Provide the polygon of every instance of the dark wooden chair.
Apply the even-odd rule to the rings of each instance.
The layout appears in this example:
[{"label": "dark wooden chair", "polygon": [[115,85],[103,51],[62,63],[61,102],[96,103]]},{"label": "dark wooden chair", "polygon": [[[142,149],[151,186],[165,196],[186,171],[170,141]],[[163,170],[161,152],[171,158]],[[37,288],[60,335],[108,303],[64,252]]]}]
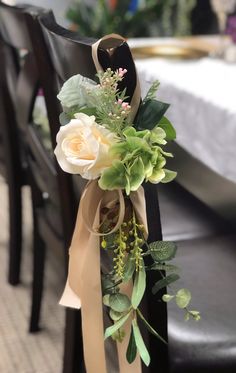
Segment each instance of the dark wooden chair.
[{"label": "dark wooden chair", "polygon": [[[91,53],[91,46],[95,40],[91,39],[82,39],[76,34],[66,30],[57,25],[51,15],[40,16],[40,22],[46,42],[49,54],[49,56],[46,51],[42,53],[38,43],[35,53],[38,63],[43,90],[45,95],[52,138],[52,142],[55,146],[55,137],[59,127],[58,117],[61,111],[59,104],[56,98],[59,88],[63,82],[73,75],[79,73],[90,78],[94,78],[96,72]],[[132,57],[127,44],[123,42],[118,42],[114,39],[112,46],[114,50],[111,56],[106,49],[99,49],[99,60],[105,70],[108,67],[115,69],[119,67],[127,68],[128,73],[123,83],[127,88],[127,93],[131,98],[136,84],[136,73]],[[80,336],[80,312],[69,310],[67,312],[65,347],[64,372],[68,373],[79,371],[83,368],[81,364],[82,360],[82,351],[77,348],[76,344],[81,347],[78,343],[78,336]],[[57,176],[59,183],[60,200],[63,212],[61,217],[65,228],[63,238],[64,248],[68,247],[71,237],[75,215],[74,214],[76,205],[74,200],[68,200],[68,196],[73,196],[77,192],[73,193],[72,178],[57,168]],[[152,185],[146,185],[145,190],[146,194],[150,240],[161,239],[161,228],[156,187]],[[166,320],[166,308],[165,304],[160,305],[148,294],[146,301],[146,312],[149,320],[167,339]],[[152,362],[149,368],[143,368],[143,371],[156,372],[157,366],[160,372],[166,372],[167,366],[167,350],[165,346],[149,336],[149,346],[152,358]],[[41,237],[47,246],[50,241],[48,240],[43,222],[44,213],[40,213],[40,207],[38,213],[39,229]],[[80,195],[81,185],[81,180],[78,179],[77,183],[73,183],[74,187],[78,190],[77,195]],[[151,274],[148,280],[152,282],[155,280]],[[39,36],[31,32],[32,39]],[[157,357],[156,350],[160,351],[160,356]]]},{"label": "dark wooden chair", "polygon": [[28,183],[27,176],[27,166],[22,139],[24,136],[24,121],[31,103],[22,90],[23,85],[25,82],[24,70],[28,62],[23,59],[19,54],[22,48],[30,49],[30,44],[27,38],[25,29],[21,27],[21,21],[23,17],[20,7],[17,11],[18,13],[18,20],[14,20],[14,15],[8,15],[8,6],[0,2],[0,58],[1,62],[0,67],[0,100],[1,104],[0,109],[1,143],[2,173],[5,177],[8,184],[9,216],[9,257],[8,280],[11,285],[17,285],[20,280],[20,271],[22,244],[22,187]]},{"label": "dark wooden chair", "polygon": [[[64,268],[67,268],[68,247],[71,239],[77,206],[72,186],[72,179],[58,168],[53,155],[53,149],[55,145],[55,135],[58,128],[58,120],[59,106],[55,95],[50,100],[50,93],[55,94],[55,80],[51,72],[51,66],[48,59],[46,46],[38,20],[39,15],[50,13],[50,19],[54,19],[50,11],[39,8],[28,6],[11,7],[1,3],[0,7],[1,21],[2,51],[5,63],[1,65],[1,78],[10,78],[4,80],[3,102],[5,124],[8,124],[7,119],[12,118],[12,127],[15,132],[8,137],[8,143],[16,152],[15,141],[19,137],[20,151],[27,168],[27,179],[31,188],[33,208],[34,236],[33,251],[34,255],[32,297],[32,308],[29,328],[31,332],[39,331],[39,316],[42,297],[46,246],[58,253],[64,254]],[[49,122],[48,135],[51,142],[51,150],[46,149],[39,129],[33,122],[33,109],[37,93],[41,86],[45,91]],[[70,355],[75,356],[75,347],[77,352],[76,357],[81,370],[83,365],[82,346],[80,335],[80,320],[74,311],[68,311],[68,324],[66,333],[74,336],[73,344],[67,346],[65,353],[65,371],[69,371]],[[16,155],[17,167],[9,156],[9,163],[15,176],[20,168],[19,164],[20,158]],[[10,68],[16,63],[16,71]],[[20,219],[17,220],[17,228],[19,228]],[[19,56],[23,49],[24,57]],[[13,267],[13,275],[17,272]],[[49,84],[53,85],[48,91]],[[13,259],[18,256],[14,253]],[[66,271],[62,272],[65,277]],[[47,78],[50,82],[48,85]]]}]

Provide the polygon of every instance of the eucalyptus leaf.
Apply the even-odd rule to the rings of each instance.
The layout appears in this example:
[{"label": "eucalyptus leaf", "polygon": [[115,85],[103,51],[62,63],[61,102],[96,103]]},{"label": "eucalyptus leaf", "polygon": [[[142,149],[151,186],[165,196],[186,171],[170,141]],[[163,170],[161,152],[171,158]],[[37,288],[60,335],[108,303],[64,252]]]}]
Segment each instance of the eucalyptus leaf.
[{"label": "eucalyptus leaf", "polygon": [[107,294],[103,296],[103,303],[105,306],[109,306],[109,300],[110,296],[111,295]]},{"label": "eucalyptus leaf", "polygon": [[145,291],[146,285],[146,275],[145,268],[143,260],[142,261],[142,267],[137,273],[136,271],[135,277],[132,295],[131,300],[132,305],[135,310],[139,305],[143,297]]},{"label": "eucalyptus leaf", "polygon": [[69,115],[65,112],[61,112],[63,113],[60,113],[59,118],[60,125],[63,126],[69,123],[71,119]]},{"label": "eucalyptus leaf", "polygon": [[79,74],[73,76],[64,83],[57,97],[61,102],[62,106],[69,108],[77,105],[78,107],[88,106],[86,107],[92,106],[91,98],[88,92],[93,90],[97,88],[97,84],[92,80],[85,77]]},{"label": "eucalyptus leaf", "polygon": [[134,126],[136,129],[140,130],[147,129],[152,130],[159,122],[169,107],[169,104],[155,100],[156,99],[149,99],[147,100],[141,104],[136,117],[136,122]]},{"label": "eucalyptus leaf", "polygon": [[134,337],[138,352],[139,352],[141,358],[146,366],[149,366],[150,362],[150,356],[144,342],[141,334],[139,328],[135,319],[132,320],[132,325],[134,336]]},{"label": "eucalyptus leaf", "polygon": [[201,318],[200,312],[195,310],[189,310],[188,313],[193,317],[195,321],[199,321]]},{"label": "eucalyptus leaf", "polygon": [[174,258],[176,253],[177,247],[175,243],[171,241],[157,241],[153,242],[149,245],[150,249],[150,253],[154,261],[159,262],[163,262],[168,261]]},{"label": "eucalyptus leaf", "polygon": [[105,330],[105,334],[104,338],[106,339],[112,335],[118,330],[122,327],[122,326],[128,319],[131,313],[131,311],[125,315],[116,322],[114,323],[115,324],[109,327]]},{"label": "eucalyptus leaf", "polygon": [[165,131],[166,135],[166,140],[174,140],[176,137],[176,132],[173,126],[169,120],[164,116],[163,116],[158,124],[158,127],[162,128]]},{"label": "eucalyptus leaf", "polygon": [[102,288],[103,294],[106,294],[113,291],[112,290],[111,288],[114,286],[115,283],[110,277],[102,276]]},{"label": "eucalyptus leaf", "polygon": [[183,288],[178,291],[176,295],[176,303],[178,307],[182,309],[187,307],[189,304],[191,300],[191,292],[187,289]]},{"label": "eucalyptus leaf", "polygon": [[117,293],[115,294],[111,294],[109,298],[109,305],[114,311],[121,312],[127,311],[130,308],[131,304],[130,300],[127,295],[121,293]]},{"label": "eucalyptus leaf", "polygon": [[171,274],[156,282],[152,289],[152,293],[155,294],[161,289],[165,287],[178,280],[181,277],[177,274]]},{"label": "eucalyptus leaf", "polygon": [[137,348],[134,336],[133,329],[131,329],[130,337],[128,347],[126,353],[126,357],[129,364],[133,363],[134,359],[135,360],[137,353]]},{"label": "eucalyptus leaf", "polygon": [[80,108],[79,111],[80,112],[89,115],[87,116],[92,116],[92,115],[96,116],[97,109],[94,107],[82,107],[84,108]]},{"label": "eucalyptus leaf", "polygon": [[131,254],[130,253],[127,257],[127,258],[124,269],[124,273],[123,282],[128,282],[132,277],[135,270],[135,261]]},{"label": "eucalyptus leaf", "polygon": [[123,314],[124,313],[115,311],[112,309],[110,309],[109,314],[112,320],[114,321],[118,321],[123,315]]},{"label": "eucalyptus leaf", "polygon": [[146,269],[151,270],[155,270],[169,272],[178,272],[179,270],[179,268],[177,266],[169,264],[163,264],[155,263]]},{"label": "eucalyptus leaf", "polygon": [[164,294],[162,297],[162,299],[164,302],[168,302],[172,300],[175,296],[173,295],[168,294]]}]

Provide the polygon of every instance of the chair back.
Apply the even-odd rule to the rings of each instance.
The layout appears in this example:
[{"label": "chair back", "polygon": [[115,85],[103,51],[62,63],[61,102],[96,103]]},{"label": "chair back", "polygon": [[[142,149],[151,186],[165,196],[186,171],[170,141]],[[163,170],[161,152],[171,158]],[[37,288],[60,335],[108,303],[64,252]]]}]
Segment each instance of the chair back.
[{"label": "chair back", "polygon": [[170,164],[173,169],[178,170],[176,181],[183,187],[221,217],[229,224],[229,228],[234,230],[236,221],[236,183],[217,173],[197,159],[175,142],[172,142],[170,150],[175,154],[174,158],[170,160]]},{"label": "chair back", "polygon": [[[80,38],[76,33],[66,30],[55,23],[54,19],[49,15],[44,15],[40,17],[40,22],[48,49],[50,62],[45,60],[45,65],[41,62],[41,76],[46,75],[43,80],[45,84],[44,88],[46,101],[50,102],[48,109],[51,113],[52,122],[50,125],[54,138],[59,128],[59,124],[58,117],[61,110],[56,98],[59,88],[65,80],[78,73],[87,77],[94,79],[96,71],[92,57],[92,45],[96,40],[88,38]],[[131,52],[126,42],[114,40],[114,43],[107,50],[105,45],[98,49],[98,59],[104,70],[109,67],[114,70],[120,67],[128,69],[122,84],[122,88],[126,87],[129,98],[133,95],[137,80],[136,71]],[[161,240],[161,227],[159,209],[156,186],[148,184],[144,186],[146,195],[148,222],[149,228],[149,239],[152,241],[157,240]],[[166,339],[167,333],[166,308],[165,304],[158,304],[151,294],[148,294],[146,301],[147,315],[149,320]],[[167,373],[167,350],[164,344],[160,343],[154,338],[151,335],[148,341],[151,354],[151,364],[148,369],[143,366],[143,372],[156,372],[157,368],[160,372]],[[151,273],[147,280],[150,288],[152,283],[156,280]],[[50,73],[51,78],[45,74],[46,70],[46,66],[50,65]]]},{"label": "chair back", "polygon": [[[50,142],[49,151],[45,146],[40,128],[34,123],[33,116],[33,111],[38,91],[42,86],[39,74],[38,65],[40,61],[36,62],[35,55],[35,50],[39,49],[41,54],[45,52],[45,44],[42,36],[42,32],[38,22],[38,16],[44,14],[49,14],[53,17],[51,12],[38,7],[26,6],[12,7],[0,2],[0,8],[1,24],[0,28],[3,48],[4,60],[2,76],[6,76],[5,83],[8,93],[8,105],[4,104],[4,108],[9,108],[5,118],[14,116],[15,123],[12,125],[19,138],[21,146],[21,157],[28,168],[30,173],[34,180],[31,184],[41,192],[42,199],[39,203],[45,205],[50,224],[61,237],[69,237],[65,234],[65,228],[61,219],[62,213],[58,214],[58,208],[63,211],[60,201],[62,200],[59,191],[57,175],[57,166],[53,154],[53,145],[51,141],[50,131],[49,127],[45,129]],[[68,244],[69,240],[65,243],[65,248]]]}]

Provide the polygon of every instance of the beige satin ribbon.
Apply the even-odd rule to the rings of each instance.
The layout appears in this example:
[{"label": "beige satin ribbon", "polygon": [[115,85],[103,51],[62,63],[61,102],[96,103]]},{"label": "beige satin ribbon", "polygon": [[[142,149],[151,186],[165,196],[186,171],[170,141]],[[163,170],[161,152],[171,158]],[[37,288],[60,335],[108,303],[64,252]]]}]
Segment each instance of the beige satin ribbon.
[{"label": "beige satin ribbon", "polygon": [[[100,189],[96,180],[88,183],[81,198],[76,224],[69,253],[69,264],[68,277],[65,289],[61,299],[60,304],[70,307],[77,308],[81,308],[84,354],[86,369],[87,373],[107,373],[104,339],[103,311],[101,281],[100,248],[100,233],[97,231],[100,223],[100,211],[102,207],[114,202],[119,202],[119,214],[117,223],[110,233],[114,232],[119,228],[123,221],[125,212],[125,207],[124,198],[121,190],[111,191],[104,191]],[[126,352],[131,324],[131,319],[126,324],[125,329],[127,333],[123,342],[117,344],[120,373],[141,373],[141,362],[138,356],[133,363],[129,365],[126,359]],[[137,192],[131,193],[130,198],[139,221],[147,229],[145,198],[143,189],[141,186]],[[98,60],[97,53],[98,47],[102,44],[103,47],[110,48],[117,46],[123,38],[117,34],[112,34],[101,39],[92,46],[92,55],[97,71],[102,70]],[[131,102],[132,108],[132,117],[134,118],[138,108],[140,100],[140,89],[137,77],[137,85]],[[132,290],[132,282],[122,285],[121,291],[131,296]]]}]

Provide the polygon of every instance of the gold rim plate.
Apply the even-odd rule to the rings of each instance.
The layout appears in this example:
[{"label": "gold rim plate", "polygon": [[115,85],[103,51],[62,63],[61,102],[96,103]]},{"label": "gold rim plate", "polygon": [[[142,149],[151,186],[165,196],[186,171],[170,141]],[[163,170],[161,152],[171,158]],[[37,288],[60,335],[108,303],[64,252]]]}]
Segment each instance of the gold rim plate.
[{"label": "gold rim plate", "polygon": [[204,57],[208,55],[208,52],[200,49],[194,48],[192,46],[188,46],[167,44],[164,45],[161,44],[157,45],[137,47],[131,48],[132,53],[134,58],[138,59],[143,58],[151,58],[151,57],[155,58],[159,57],[161,58],[184,59],[196,59]]}]

